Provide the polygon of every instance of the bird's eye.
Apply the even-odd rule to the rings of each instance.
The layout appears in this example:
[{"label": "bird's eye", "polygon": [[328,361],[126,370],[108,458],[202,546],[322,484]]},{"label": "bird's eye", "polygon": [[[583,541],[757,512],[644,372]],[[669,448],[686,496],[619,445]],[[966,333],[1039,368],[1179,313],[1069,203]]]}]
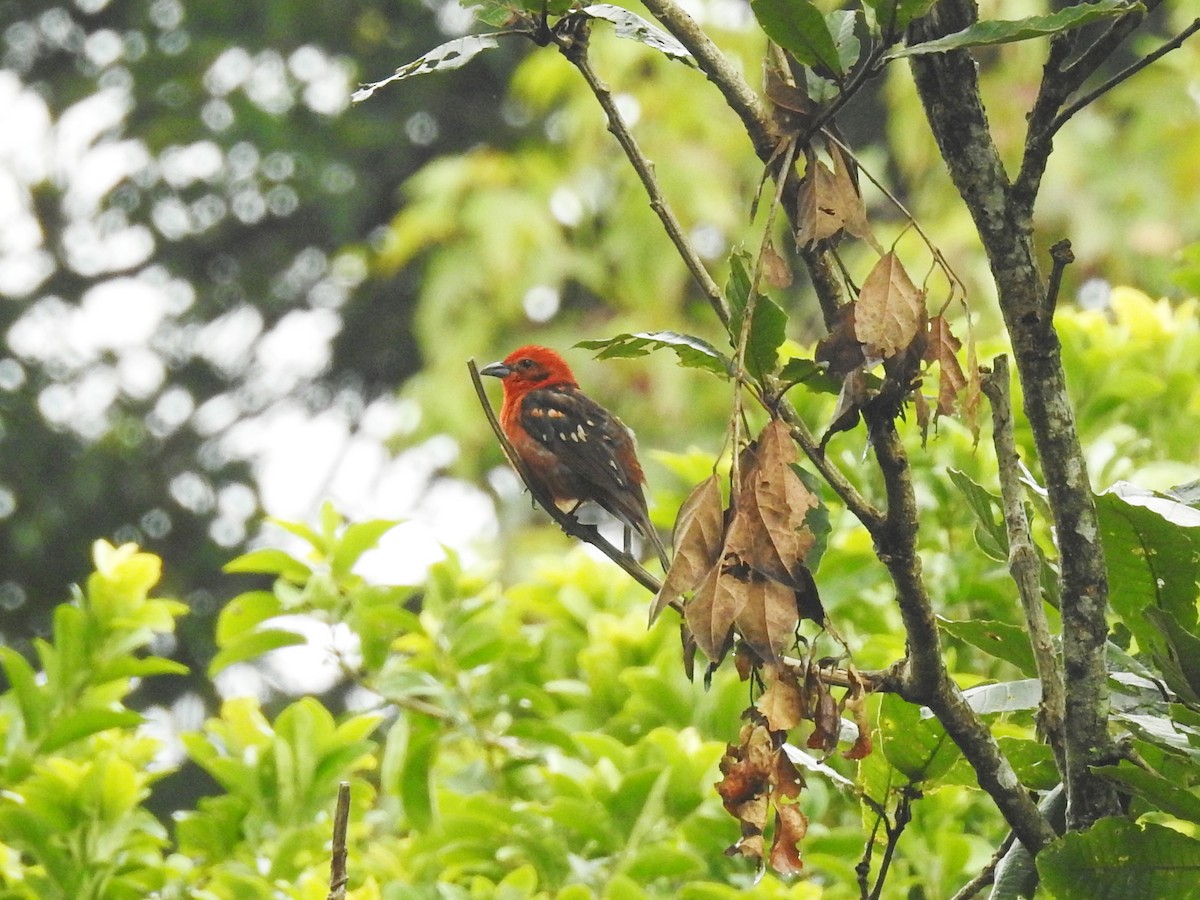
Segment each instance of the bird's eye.
[{"label": "bird's eye", "polygon": [[522,369],[528,370],[534,366],[533,360],[529,358],[524,358],[518,362],[518,367]]}]

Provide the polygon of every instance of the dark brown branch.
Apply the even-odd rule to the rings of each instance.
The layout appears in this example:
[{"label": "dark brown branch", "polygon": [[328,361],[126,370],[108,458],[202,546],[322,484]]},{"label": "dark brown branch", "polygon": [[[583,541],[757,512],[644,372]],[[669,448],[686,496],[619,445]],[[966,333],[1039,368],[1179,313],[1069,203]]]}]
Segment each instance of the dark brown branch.
[{"label": "dark brown branch", "polygon": [[1090,45],[1068,64],[1068,60],[1074,51],[1079,37],[1077,31],[1062,33],[1053,37],[1038,95],[1029,116],[1024,154],[1019,174],[1015,180],[1012,197],[1024,214],[1030,215],[1052,146],[1053,137],[1066,121],[1085,104],[1074,105],[1069,116],[1060,112],[1063,105],[1113,52],[1126,37],[1141,24],[1147,11],[1159,5],[1162,0],[1148,0],[1142,8],[1135,8],[1115,21]]},{"label": "dark brown branch", "polygon": [[1200,30],[1200,19],[1196,19],[1193,23],[1173,38],[1145,57],[1116,74],[1091,91],[1074,101],[1063,109],[1050,125],[1050,133],[1055,133],[1073,116],[1082,109],[1094,102],[1100,97],[1168,53],[1180,47],[1187,39]]},{"label": "dark brown branch", "polygon": [[994,358],[992,371],[983,376],[982,389],[992,406],[993,434],[1009,548],[1009,567],[1020,597],[1042,689],[1039,724],[1053,752],[1061,777],[1065,780],[1067,772],[1064,735],[1065,699],[1061,669],[1043,605],[1040,580],[1041,562],[1034,544],[1024,506],[1020,474],[1020,461],[1016,449],[1009,389],[1010,379],[1007,355]]},{"label": "dark brown branch", "polygon": [[1044,306],[1047,319],[1052,319],[1056,308],[1061,287],[1063,275],[1067,266],[1076,260],[1069,241],[1064,239],[1054,244],[1050,249],[1052,264],[1051,272],[1048,282]]},{"label": "dark brown branch", "polygon": [[[1045,294],[1032,243],[1032,197],[1013,196],[981,103],[976,65],[964,50],[914,57],[910,62],[924,109],[952,178],[973,219],[992,270],[1017,365],[1028,418],[1047,485],[1061,561],[1064,678],[1067,696],[1066,739],[1070,827],[1085,828],[1100,817],[1120,812],[1115,788],[1090,772],[1089,765],[1112,757],[1112,741],[1108,731],[1109,701],[1105,653],[1107,597],[1107,574],[1091,487],[1066,384],[1058,338],[1046,308]],[[976,13],[970,0],[944,0],[914,26],[916,40],[931,40],[970,25]],[[1018,829],[1018,836],[1034,854],[1044,842],[1032,843]],[[1035,193],[1040,174],[1024,185]],[[1034,144],[1048,154],[1049,142]]]},{"label": "dark brown branch", "polygon": [[326,900],[345,900],[348,881],[347,866],[347,836],[350,807],[350,783],[342,780],[339,784],[333,830],[330,872],[330,888]]},{"label": "dark brown branch", "polygon": [[723,325],[729,327],[730,311],[723,293],[710,274],[689,240],[662,192],[653,171],[653,165],[645,156],[622,117],[609,89],[597,75],[588,57],[586,37],[559,40],[560,51],[581,73],[606,115],[609,130],[617,139],[638,176],[650,199],[650,206],[658,216],[666,232],[696,283]]},{"label": "dark brown branch", "polygon": [[[657,594],[662,584],[643,567],[634,557],[618,549],[600,534],[596,526],[585,524],[559,508],[552,497],[532,478],[528,469],[504,433],[490,404],[475,362],[472,358],[467,364],[478,397],[494,433],[506,457],[526,488],[537,502],[567,535],[595,546],[650,592]],[[671,606],[679,611],[679,607],[676,603]]]},{"label": "dark brown branch", "polygon": [[908,701],[928,706],[975,770],[980,787],[988,793],[1009,824],[1027,846],[1039,850],[1056,836],[1023,787],[987,726],[974,711],[947,670],[941,652],[937,623],[923,578],[920,557],[917,550],[918,512],[908,459],[892,419],[874,414],[869,422],[877,460],[887,486],[888,506],[885,523],[874,535],[877,554],[888,569],[897,590],[897,598],[908,641],[909,656],[904,665],[899,693]]}]

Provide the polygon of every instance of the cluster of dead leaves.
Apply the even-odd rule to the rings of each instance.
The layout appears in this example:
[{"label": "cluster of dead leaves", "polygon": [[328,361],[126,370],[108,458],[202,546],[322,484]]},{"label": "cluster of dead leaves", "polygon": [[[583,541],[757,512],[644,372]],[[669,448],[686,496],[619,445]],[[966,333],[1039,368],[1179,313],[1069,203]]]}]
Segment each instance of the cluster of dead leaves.
[{"label": "cluster of dead leaves", "polygon": [[790,466],[798,456],[786,424],[776,418],[764,428],[759,438],[739,454],[739,482],[734,487],[728,509],[723,509],[719,479],[715,474],[692,491],[680,510],[675,529],[673,561],[651,612],[651,623],[669,605],[682,605],[687,646],[698,647],[714,666],[720,662],[732,645],[735,633],[763,662],[777,662],[783,652],[796,643],[796,630],[803,617],[823,624],[825,616],[805,559],[817,539],[804,519],[819,503]]},{"label": "cluster of dead leaves", "polygon": [[[839,703],[818,667],[807,663],[801,676],[798,667],[773,664],[763,667],[761,674],[765,689],[747,715],[749,722],[742,727],[738,744],[730,744],[719,766],[723,777],[716,787],[728,812],[740,821],[741,838],[726,851],[769,864],[773,870],[784,875],[796,874],[803,868],[799,844],[807,832],[808,820],[798,804],[805,780],[785,748],[788,731],[809,720],[814,724],[806,745],[827,755],[836,748],[841,730],[843,710],[851,710],[859,733],[854,745],[842,754],[849,759],[861,759],[871,752],[870,731],[865,712],[866,687],[850,666],[851,684]],[[766,826],[773,810],[774,822],[769,853],[766,846]]]},{"label": "cluster of dead leaves", "polygon": [[[928,317],[925,292],[914,285],[894,251],[881,256],[865,280],[856,299],[841,307],[835,328],[817,344],[815,358],[833,376],[843,381],[832,422],[822,440],[823,446],[833,434],[855,427],[861,411],[869,404],[880,404],[887,415],[898,415],[909,396],[913,399],[917,421],[924,434],[938,417],[955,414],[963,397],[963,410],[973,430],[980,393],[979,379],[973,345],[968,347],[968,369],[966,373],[956,357],[962,346],[944,315]],[[935,363],[938,368],[938,396],[932,409],[921,390],[921,377]],[[884,374],[882,380],[869,373],[882,363]]]}]

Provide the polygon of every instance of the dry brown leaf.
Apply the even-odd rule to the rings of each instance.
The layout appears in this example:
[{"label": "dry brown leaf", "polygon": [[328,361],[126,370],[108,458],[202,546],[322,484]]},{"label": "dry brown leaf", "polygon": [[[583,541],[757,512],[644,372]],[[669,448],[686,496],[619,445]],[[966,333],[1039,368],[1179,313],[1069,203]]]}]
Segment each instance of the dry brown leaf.
[{"label": "dry brown leaf", "polygon": [[793,278],[791,268],[787,261],[774,247],[772,242],[767,242],[762,249],[763,259],[763,273],[768,285],[777,289],[783,289],[788,287],[792,284]]},{"label": "dry brown leaf", "polygon": [[805,686],[809,696],[813,714],[814,730],[806,742],[806,746],[811,749],[818,749],[828,753],[836,748],[840,733],[840,716],[838,712],[838,705],[829,687],[821,678],[816,669],[809,668]]},{"label": "dry brown leaf", "polygon": [[650,611],[649,621],[652,625],[664,609],[687,592],[695,590],[720,557],[724,525],[724,519],[719,481],[714,474],[694,488],[683,504],[677,517],[673,538],[674,556],[669,570]]},{"label": "dry brown leaf", "polygon": [[868,356],[891,357],[908,348],[922,331],[926,315],[924,293],[915,287],[895,253],[890,251],[875,264],[861,288],[854,315],[855,337],[867,346]]},{"label": "dry brown leaf", "polygon": [[796,641],[795,632],[799,622],[794,588],[775,580],[756,575],[745,586],[747,599],[735,618],[735,624],[741,637],[765,662],[777,662],[782,653]]},{"label": "dry brown leaf", "polygon": [[939,367],[939,391],[936,411],[938,416],[953,414],[957,405],[958,394],[966,385],[966,379],[957,358],[957,353],[961,346],[961,341],[951,332],[949,322],[942,316],[937,316],[930,320],[928,339],[925,350],[925,359],[930,362],[936,362]]},{"label": "dry brown leaf", "polygon": [[797,726],[806,716],[806,706],[804,692],[793,671],[788,667],[777,665],[769,665],[764,668],[763,675],[767,688],[754,704],[763,715],[769,728],[774,731],[785,732]]},{"label": "dry brown leaf", "polygon": [[790,803],[777,803],[774,833],[769,858],[769,865],[778,875],[791,876],[799,874],[803,868],[799,845],[807,833],[808,820],[798,805]]},{"label": "dry brown leaf", "polygon": [[827,140],[827,148],[834,161],[834,179],[843,214],[844,227],[847,232],[865,241],[882,256],[886,253],[875,237],[870,226],[860,189],[855,177],[857,163],[837,144]]},{"label": "dry brown leaf", "polygon": [[836,177],[824,162],[810,154],[806,171],[797,191],[796,215],[798,223],[795,238],[797,248],[808,249],[818,242],[829,239],[843,230],[845,214]]},{"label": "dry brown leaf", "polygon": [[746,586],[736,579],[722,574],[723,562],[714,565],[684,608],[684,618],[699,648],[711,662],[718,663],[724,656],[734,622],[747,600]]},{"label": "dry brown leaf", "polygon": [[855,303],[852,301],[841,306],[837,311],[838,318],[832,330],[817,342],[813,359],[818,363],[824,364],[829,375],[842,379],[849,373],[864,366],[866,362],[865,348],[855,335]]},{"label": "dry brown leaf", "polygon": [[858,424],[860,407],[869,399],[867,380],[865,372],[859,368],[846,374],[837,402],[831,423],[820,441],[822,451],[831,437],[836,433],[850,430]]},{"label": "dry brown leaf", "polygon": [[926,444],[932,413],[925,395],[920,390],[916,390],[913,395],[914,405],[917,423],[921,432],[922,446],[924,448]]},{"label": "dry brown leaf", "polygon": [[972,433],[974,443],[978,443],[980,434],[979,413],[981,406],[981,376],[976,353],[973,329],[968,316],[967,331],[967,382],[963,412],[965,421]]},{"label": "dry brown leaf", "polygon": [[852,665],[847,667],[847,672],[850,678],[850,687],[843,702],[845,710],[850,711],[858,731],[858,736],[851,748],[843,752],[843,757],[852,760],[860,760],[872,752],[871,731],[866,709],[866,699],[867,693],[863,682],[856,669]]}]

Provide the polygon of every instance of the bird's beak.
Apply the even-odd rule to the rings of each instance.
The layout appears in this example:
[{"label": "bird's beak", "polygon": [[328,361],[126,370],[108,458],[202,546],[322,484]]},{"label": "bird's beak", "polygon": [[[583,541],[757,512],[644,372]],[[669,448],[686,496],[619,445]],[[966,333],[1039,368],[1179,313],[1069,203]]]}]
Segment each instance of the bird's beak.
[{"label": "bird's beak", "polygon": [[487,366],[480,370],[480,374],[493,377],[504,378],[511,374],[512,369],[502,362],[495,362]]}]

